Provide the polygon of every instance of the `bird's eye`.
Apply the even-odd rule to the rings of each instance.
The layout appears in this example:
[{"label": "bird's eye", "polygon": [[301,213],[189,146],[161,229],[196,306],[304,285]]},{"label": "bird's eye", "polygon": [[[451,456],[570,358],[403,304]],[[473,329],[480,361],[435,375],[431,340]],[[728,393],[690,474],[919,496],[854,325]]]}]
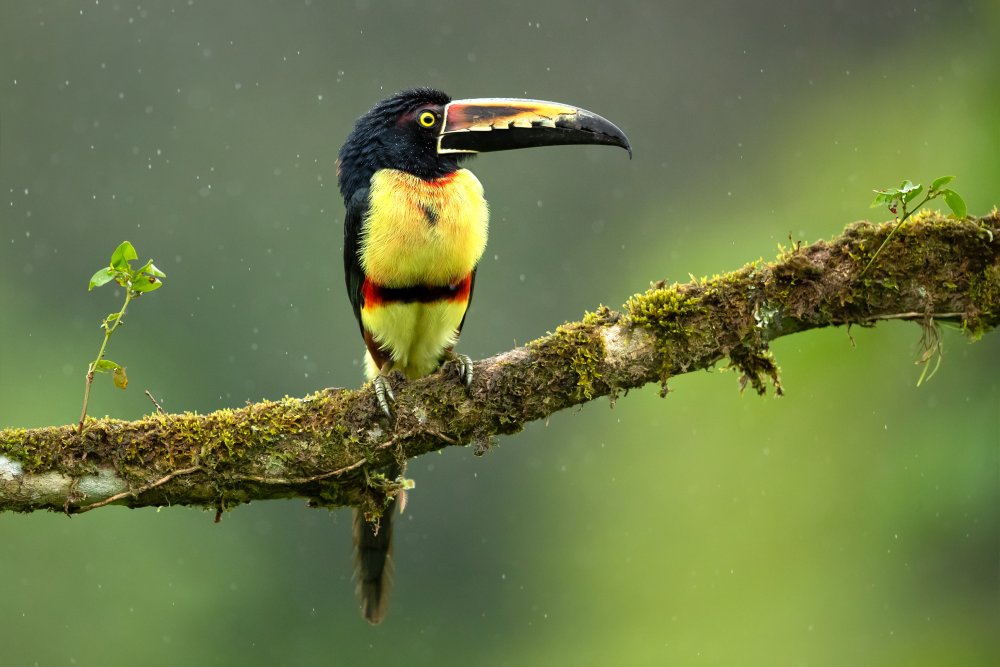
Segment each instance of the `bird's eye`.
[{"label": "bird's eye", "polygon": [[428,128],[432,127],[437,123],[437,118],[433,112],[429,111],[424,111],[419,114],[418,119],[419,124],[423,127]]}]

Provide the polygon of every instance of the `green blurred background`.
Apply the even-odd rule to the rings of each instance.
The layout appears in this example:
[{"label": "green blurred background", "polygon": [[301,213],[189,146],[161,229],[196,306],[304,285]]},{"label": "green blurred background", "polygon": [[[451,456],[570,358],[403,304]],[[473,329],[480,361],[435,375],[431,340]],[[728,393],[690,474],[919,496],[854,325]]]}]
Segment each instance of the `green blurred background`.
[{"label": "green blurred background", "polygon": [[[572,147],[487,155],[472,162],[492,205],[492,232],[460,348],[477,359],[511,348],[601,303],[615,306],[656,278],[683,281],[773,256],[779,242],[830,237],[852,220],[887,214],[868,210],[872,188],[953,173],[972,213],[983,214],[1000,200],[1000,2],[845,0],[834,3],[621,2],[383,3],[150,1],[135,5],[102,0],[0,4],[0,427],[72,423],[78,415],[86,364],[100,344],[99,321],[121,301],[110,287],[87,294],[85,282],[124,238],[168,273],[166,288],[134,305],[108,356],[128,366],[131,386],[123,393],[98,377],[90,414],[134,418],[148,412],[147,388],[171,411],[202,411],[361,382],[361,345],[345,294],[341,266],[342,207],[335,183],[334,154],[357,116],[398,88],[431,84],[458,96],[532,96],[581,105],[616,121],[632,139],[636,158],[603,147]],[[211,513],[186,508],[108,509],[71,519],[56,514],[0,515],[0,627],[4,665],[204,665],[415,664],[996,665],[1000,656],[1000,333],[971,345],[957,330],[944,331],[944,364],[930,383],[917,389],[918,327],[891,323],[871,329],[815,331],[776,342],[786,397],[739,395],[735,373],[719,370],[675,378],[666,401],[651,387],[533,424],[480,459],[461,448],[423,457],[409,467],[417,485],[397,534],[396,584],[389,618],[375,629],[359,618],[353,595],[349,511],[308,510],[300,500],[238,507],[215,526]]]}]

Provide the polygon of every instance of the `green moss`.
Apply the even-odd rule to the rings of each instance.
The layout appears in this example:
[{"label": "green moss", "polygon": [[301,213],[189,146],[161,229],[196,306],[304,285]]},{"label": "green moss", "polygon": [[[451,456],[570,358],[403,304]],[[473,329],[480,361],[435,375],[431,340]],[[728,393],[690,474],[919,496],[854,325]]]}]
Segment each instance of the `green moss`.
[{"label": "green moss", "polygon": [[973,306],[965,315],[963,322],[964,328],[973,339],[977,339],[994,328],[1000,316],[1000,266],[992,265],[972,278],[970,282],[967,294]]},{"label": "green moss", "polygon": [[[1000,315],[1000,269],[993,265],[967,279],[964,267],[952,266],[941,258],[952,258],[956,243],[961,243],[970,262],[986,260],[994,254],[991,226],[995,224],[995,216],[978,220],[979,234],[976,241],[969,237],[973,223],[958,221],[927,209],[915,213],[900,229],[899,233],[886,244],[876,261],[857,281],[857,287],[843,305],[866,304],[872,310],[886,300],[893,300],[900,291],[916,289],[921,297],[926,296],[922,286],[913,287],[913,267],[940,266],[944,269],[935,279],[936,284],[951,292],[964,291],[972,304],[963,317],[963,326],[972,338],[978,338],[996,326]],[[845,251],[859,267],[865,267],[873,253],[896,225],[892,222],[879,225],[861,223],[850,228],[845,236],[849,242]]]},{"label": "green moss", "polygon": [[689,335],[691,331],[690,325],[685,326],[684,318],[699,312],[698,299],[681,292],[677,285],[667,288],[653,288],[641,295],[633,295],[624,306],[634,324],[652,329],[657,333],[669,337]]},{"label": "green moss", "polygon": [[529,343],[529,347],[537,354],[544,356],[555,356],[568,362],[574,374],[578,400],[593,398],[597,392],[595,385],[602,377],[599,368],[605,356],[604,340],[593,329],[593,324],[598,318],[607,317],[599,311],[591,316],[591,325],[580,323],[565,324],[557,328],[552,335]]},{"label": "green moss", "polygon": [[618,321],[620,315],[614,311],[603,305],[599,305],[595,312],[586,311],[581,321],[585,326],[602,326],[612,324]]},{"label": "green moss", "polygon": [[[646,328],[654,334],[660,361],[659,377],[661,386],[661,396],[665,396],[667,391],[666,383],[676,367],[686,367],[692,359],[681,359],[680,356],[693,357],[698,355],[691,348],[697,332],[703,337],[711,337],[710,331],[699,331],[695,326],[696,317],[704,313],[704,308],[699,297],[683,292],[676,284],[668,288],[658,285],[642,294],[633,295],[626,303],[625,308],[633,325]],[[710,280],[703,289],[705,295],[724,288],[719,282],[723,278]]]},{"label": "green moss", "polygon": [[[355,397],[355,392],[329,390],[301,399],[286,398],[278,402],[264,402],[233,410],[227,409],[206,415],[188,413],[173,415],[152,415],[134,422],[87,418],[82,435],[74,425],[41,429],[6,429],[0,432],[0,454],[18,462],[26,473],[57,471],[73,477],[94,474],[98,467],[109,466],[133,488],[141,488],[178,469],[199,466],[200,472],[178,478],[170,484],[209,484],[215,493],[214,507],[229,508],[250,498],[243,487],[254,481],[229,478],[231,471],[260,470],[262,475],[280,470],[280,475],[292,479],[314,476],[317,470],[338,468],[350,463],[354,454],[342,448],[350,426],[325,417],[344,413],[343,404]],[[317,442],[327,443],[319,457],[313,445]],[[169,490],[162,488],[157,491],[169,502]],[[339,479],[330,481],[331,486],[341,483]]]},{"label": "green moss", "polygon": [[730,355],[731,364],[741,371],[740,388],[742,392],[747,384],[751,385],[758,395],[766,395],[766,380],[770,379],[777,395],[782,396],[783,392],[780,381],[780,370],[770,350],[764,345],[754,347],[744,346],[732,351]]},{"label": "green moss", "polygon": [[35,472],[50,469],[53,461],[53,455],[52,450],[44,446],[44,441],[37,430],[33,432],[23,429],[12,429],[7,432],[10,437],[5,439],[0,445],[0,453],[19,463],[26,472]]},{"label": "green moss", "polygon": [[54,427],[37,429],[5,429],[0,440],[0,453],[20,463],[26,473],[35,473],[53,470],[68,474],[90,474],[94,469],[93,462],[88,462],[78,452],[74,452],[71,445],[79,440],[74,429]]}]

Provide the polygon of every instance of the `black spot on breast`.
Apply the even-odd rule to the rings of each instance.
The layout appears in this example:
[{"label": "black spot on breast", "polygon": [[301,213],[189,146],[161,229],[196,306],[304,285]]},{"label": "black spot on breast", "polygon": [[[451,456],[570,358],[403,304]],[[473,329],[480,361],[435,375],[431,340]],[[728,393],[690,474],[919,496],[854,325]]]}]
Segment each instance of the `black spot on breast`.
[{"label": "black spot on breast", "polygon": [[437,210],[431,206],[425,204],[421,204],[421,209],[422,209],[429,224],[433,226],[437,223],[439,218],[439,214]]}]

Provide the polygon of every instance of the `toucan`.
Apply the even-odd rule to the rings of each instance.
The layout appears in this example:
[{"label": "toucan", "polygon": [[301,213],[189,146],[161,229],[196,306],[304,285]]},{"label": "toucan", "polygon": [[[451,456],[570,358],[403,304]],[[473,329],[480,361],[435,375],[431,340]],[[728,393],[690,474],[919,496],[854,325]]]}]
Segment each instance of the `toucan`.
[{"label": "toucan", "polygon": [[[391,422],[394,418],[390,373],[397,371],[408,379],[429,375],[450,359],[467,389],[473,382],[473,366],[469,357],[453,352],[473,293],[477,266],[488,240],[488,208],[479,179],[460,164],[478,153],[539,146],[574,144],[604,144],[632,150],[626,135],[610,121],[585,109],[553,102],[507,98],[452,99],[443,92],[428,87],[397,92],[360,117],[339,152],[337,164],[338,185],[345,203],[344,264],[348,295],[366,347],[366,369],[380,409]],[[381,621],[387,609],[391,572],[391,520],[398,496],[390,498],[378,520],[369,521],[355,509],[353,523],[359,599],[363,616],[374,625]],[[398,463],[381,472],[392,481],[404,473]]]}]

